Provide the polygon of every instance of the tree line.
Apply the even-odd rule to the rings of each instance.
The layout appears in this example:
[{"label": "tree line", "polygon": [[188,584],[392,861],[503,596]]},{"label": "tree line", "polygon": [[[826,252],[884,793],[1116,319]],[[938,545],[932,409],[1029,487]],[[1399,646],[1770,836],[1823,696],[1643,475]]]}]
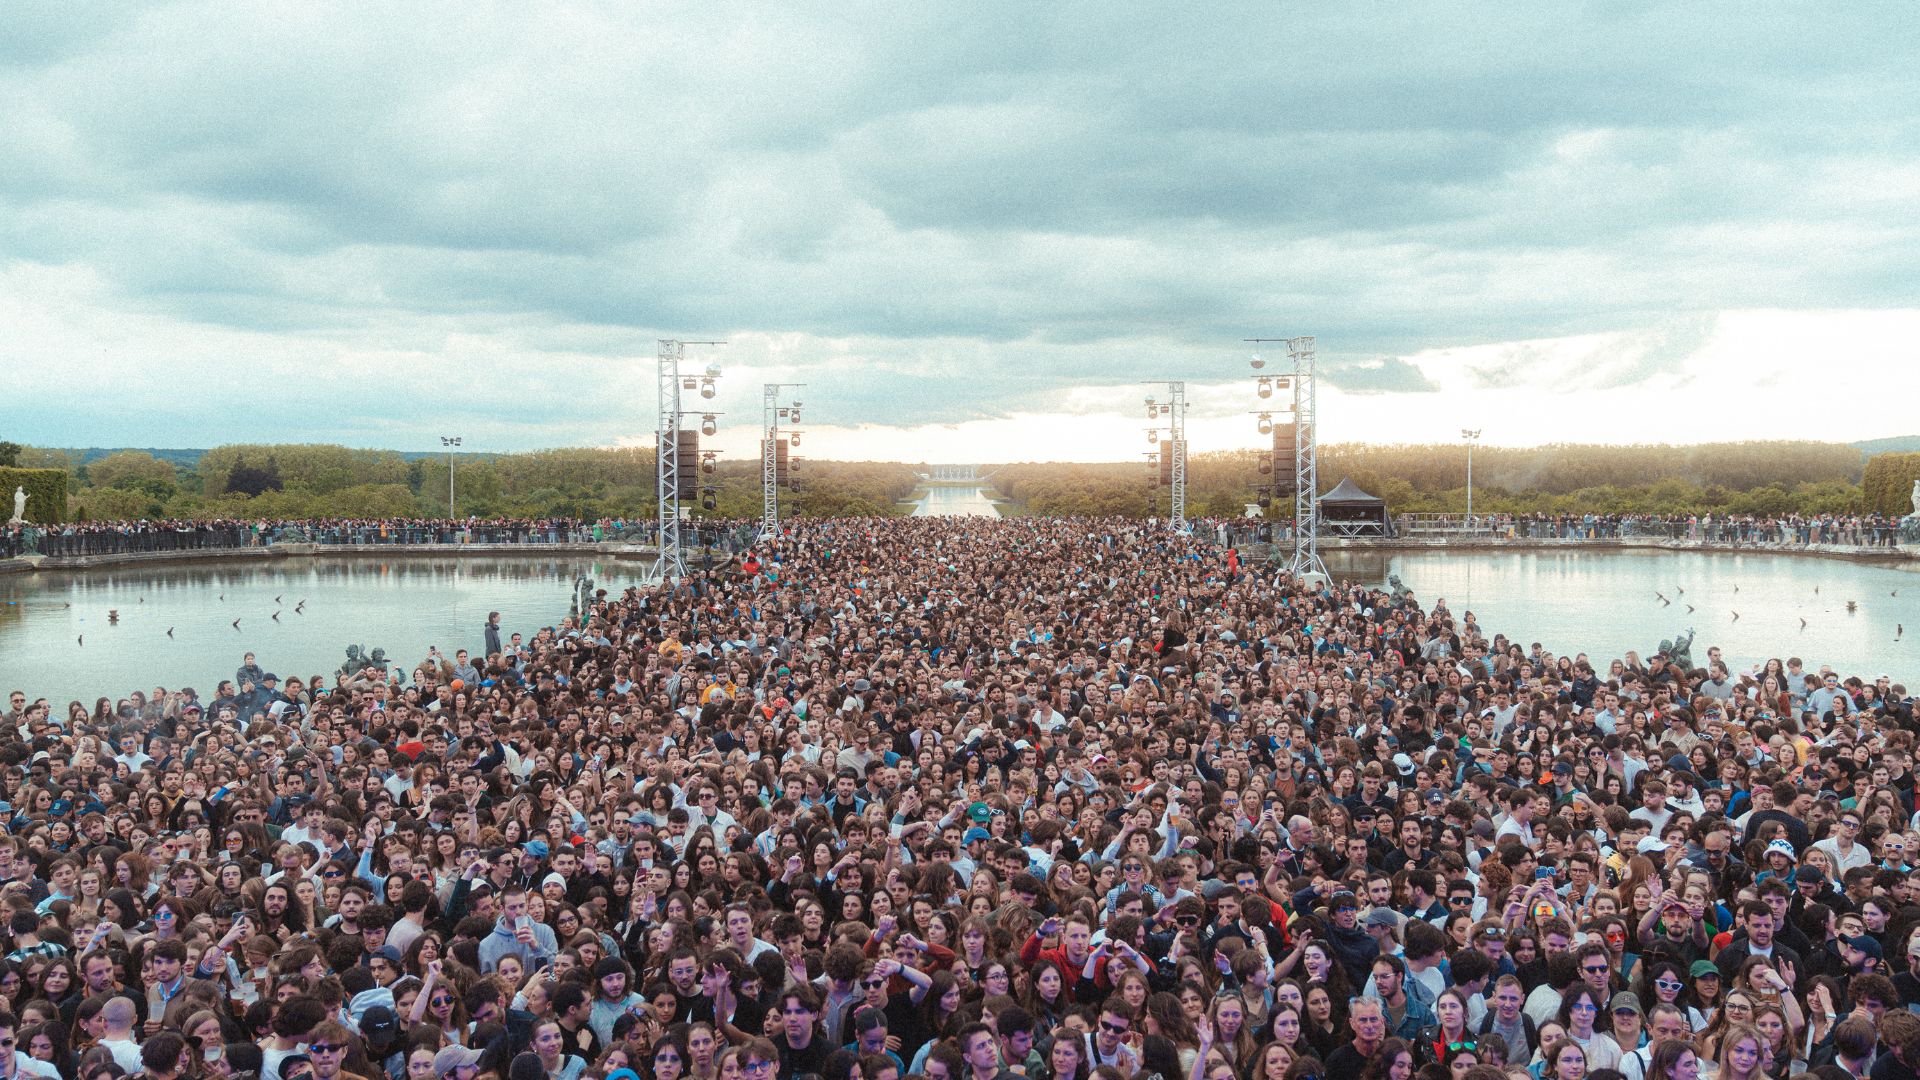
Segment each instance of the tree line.
[{"label": "tree line", "polygon": [[[461,517],[651,518],[656,512],[655,454],[652,448],[565,448],[513,454],[406,457],[396,452],[313,444],[235,444],[207,450],[192,467],[181,467],[143,451],[121,450],[87,464],[68,452],[21,447],[15,455],[21,465],[66,470],[69,494],[68,517],[78,520],[170,519],[445,518],[449,515],[449,467],[454,471],[451,511]],[[898,513],[919,482],[913,467],[899,463],[806,461],[796,463],[794,488],[782,492],[782,512],[811,516],[889,515]],[[699,492],[683,496],[683,505],[700,517],[757,518],[763,508],[758,460],[721,461],[699,476],[702,486],[712,486],[715,506],[706,508]]]},{"label": "tree line", "polygon": [[[459,516],[646,518],[655,512],[655,469],[653,448],[567,448],[498,455],[419,456],[318,444],[237,444],[217,447],[185,468],[143,451],[123,450],[86,464],[71,453],[0,442],[1,464],[66,471],[70,517],[98,520],[165,518],[447,517],[450,462]],[[1854,446],[1808,441],[1756,441],[1682,446],[1565,444],[1530,448],[1480,447],[1473,454],[1475,510],[1490,513],[1806,514],[1872,512],[1906,514],[1913,479],[1920,476],[1920,454],[1883,453],[1868,460]],[[1145,464],[1022,463],[991,467],[991,483],[1013,512],[1046,515],[1146,515],[1166,513],[1167,493]],[[1319,473],[1323,490],[1345,478],[1386,500],[1392,512],[1460,513],[1466,509],[1466,448],[1462,445],[1334,444],[1320,449]],[[806,461],[797,465],[795,490],[782,492],[785,511],[813,517],[906,513],[922,466],[901,463]],[[1192,515],[1236,516],[1271,490],[1273,461],[1257,451],[1196,454],[1189,460],[1188,507]],[[712,510],[697,495],[684,500],[698,515],[748,519],[761,513],[759,461],[723,459],[699,479],[714,490]],[[1290,495],[1269,513],[1289,513]]]},{"label": "tree line", "polygon": [[[1473,502],[1476,513],[1724,514],[1769,516],[1893,511],[1892,500],[1883,493],[1870,500],[1861,483],[1868,466],[1859,450],[1849,445],[1808,441],[1754,441],[1677,446],[1562,444],[1530,448],[1478,447],[1473,452]],[[1391,513],[1463,513],[1467,505],[1467,448],[1461,444],[1333,444],[1319,448],[1318,472],[1323,492],[1345,479],[1386,500]],[[1142,516],[1167,513],[1168,491],[1145,464],[1034,463],[999,466],[992,483],[1019,513],[1046,515],[1112,513]],[[1188,459],[1187,503],[1189,516],[1239,516],[1248,503],[1272,502],[1274,459],[1256,450],[1194,454]],[[1881,488],[1897,487],[1902,514],[1911,485],[1890,474]],[[1290,516],[1292,494],[1283,494],[1268,516]],[[1279,462],[1280,471],[1290,480],[1290,464]]]}]

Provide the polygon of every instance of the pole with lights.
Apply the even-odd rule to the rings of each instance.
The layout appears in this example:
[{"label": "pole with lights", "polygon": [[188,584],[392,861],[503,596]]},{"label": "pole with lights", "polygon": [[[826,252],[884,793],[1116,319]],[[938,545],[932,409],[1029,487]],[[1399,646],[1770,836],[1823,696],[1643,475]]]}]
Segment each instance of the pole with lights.
[{"label": "pole with lights", "polygon": [[449,520],[457,519],[455,509],[455,486],[454,482],[455,462],[455,450],[462,445],[463,438],[458,436],[441,436],[441,442],[447,449],[449,457]]},{"label": "pole with lights", "polygon": [[1473,510],[1473,476],[1472,467],[1474,447],[1481,437],[1482,429],[1461,429],[1461,435],[1466,445],[1467,454],[1466,473],[1466,525],[1470,533],[1476,531]]}]

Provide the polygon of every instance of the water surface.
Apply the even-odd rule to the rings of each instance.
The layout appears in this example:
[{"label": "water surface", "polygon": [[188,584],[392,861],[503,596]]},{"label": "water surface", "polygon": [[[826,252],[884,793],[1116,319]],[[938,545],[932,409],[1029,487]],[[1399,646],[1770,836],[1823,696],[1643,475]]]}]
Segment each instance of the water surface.
[{"label": "water surface", "polygon": [[450,657],[460,647],[479,654],[487,612],[500,610],[504,638],[555,624],[567,614],[575,576],[591,575],[601,587],[618,590],[634,583],[640,564],[582,557],[497,557],[435,558],[415,557],[294,558],[260,563],[194,564],[0,576],[0,691],[23,690],[32,698],[46,696],[63,712],[67,701],[123,696],[135,689],[192,687],[209,700],[219,680],[232,677],[246,651],[254,651],[262,667],[282,677],[335,674],[348,644],[385,648],[390,659],[411,669],[435,645]]},{"label": "water surface", "polygon": [[981,485],[972,487],[952,486],[933,486],[928,488],[925,495],[913,512],[913,516],[969,516],[1000,517],[999,510],[986,494],[986,487]]},{"label": "water surface", "polygon": [[1884,672],[1911,688],[1920,687],[1920,568],[1910,564],[1875,564],[1800,556],[1659,551],[1421,552],[1395,553],[1345,550],[1327,553],[1330,572],[1379,585],[1396,573],[1426,608],[1442,597],[1457,616],[1471,609],[1488,634],[1500,632],[1526,647],[1537,641],[1559,656],[1585,651],[1598,668],[1632,650],[1648,658],[1660,640],[1675,638],[1691,626],[1697,630],[1691,654],[1704,667],[1709,645],[1718,645],[1736,674],[1770,657],[1801,656],[1810,671],[1827,664],[1842,672],[1871,678]]}]

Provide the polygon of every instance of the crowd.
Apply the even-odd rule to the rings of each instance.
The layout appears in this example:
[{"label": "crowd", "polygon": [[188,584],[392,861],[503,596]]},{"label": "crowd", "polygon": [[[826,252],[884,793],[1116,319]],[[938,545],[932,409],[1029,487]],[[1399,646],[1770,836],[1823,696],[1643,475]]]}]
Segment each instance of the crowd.
[{"label": "crowd", "polygon": [[10,936],[0,968],[0,1080],[443,1080],[997,1080],[1700,1080],[1914,1080],[1920,1056],[1920,822],[1914,817],[1915,704],[1901,685],[1774,661],[1733,673],[1720,655],[1606,661],[1519,645],[1436,598],[1296,581],[1204,541],[1117,520],[900,519],[809,523],[680,583],[608,594],[552,628],[486,626],[468,649],[388,672],[280,678],[250,657],[208,693],[164,688],[87,708],[10,694],[0,745],[0,899]]},{"label": "crowd", "polygon": [[[467,545],[589,543],[618,540],[650,542],[656,530],[653,521],[493,518],[442,519],[311,519],[256,521],[173,521],[75,522],[54,526],[0,525],[0,559],[31,553],[55,557],[169,553],[213,549],[257,548],[280,541],[351,547],[414,544]],[[753,526],[736,521],[703,520],[690,528],[696,543],[738,551],[753,534]]]},{"label": "crowd", "polygon": [[1649,538],[1747,546],[1795,546],[1826,545],[1896,547],[1901,539],[1901,519],[1877,514],[1831,514],[1778,516],[1693,514],[1669,515],[1585,514],[1476,515],[1479,527],[1500,536],[1521,539],[1616,539]]}]

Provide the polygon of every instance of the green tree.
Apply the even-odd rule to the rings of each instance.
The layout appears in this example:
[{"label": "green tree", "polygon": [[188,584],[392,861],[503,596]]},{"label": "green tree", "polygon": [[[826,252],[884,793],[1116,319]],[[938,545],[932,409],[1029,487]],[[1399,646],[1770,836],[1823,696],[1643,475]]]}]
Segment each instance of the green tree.
[{"label": "green tree", "polygon": [[227,492],[252,496],[258,496],[268,491],[279,491],[285,487],[274,456],[270,454],[263,465],[255,465],[242,459],[231,466],[227,472],[223,489]]},{"label": "green tree", "polygon": [[93,487],[140,491],[163,501],[171,496],[177,488],[177,475],[174,465],[143,451],[123,450],[107,455],[88,466],[88,479]]}]

